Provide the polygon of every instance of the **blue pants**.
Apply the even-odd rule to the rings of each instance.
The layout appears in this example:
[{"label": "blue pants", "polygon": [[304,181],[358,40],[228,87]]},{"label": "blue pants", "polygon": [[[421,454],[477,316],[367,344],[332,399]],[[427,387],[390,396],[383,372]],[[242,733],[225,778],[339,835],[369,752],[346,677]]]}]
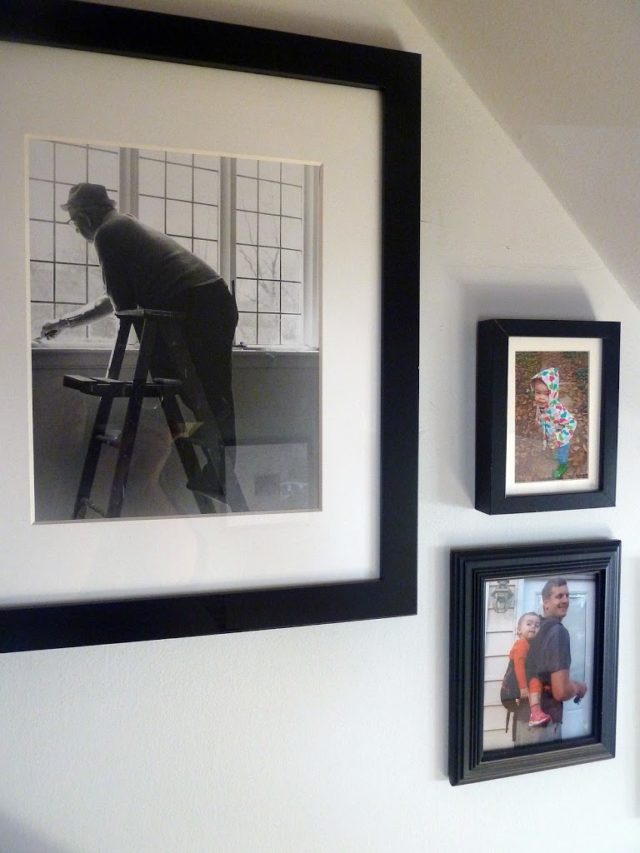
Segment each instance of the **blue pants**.
[{"label": "blue pants", "polygon": [[564,445],[557,448],[554,453],[554,457],[559,465],[568,463],[570,448],[570,441]]}]

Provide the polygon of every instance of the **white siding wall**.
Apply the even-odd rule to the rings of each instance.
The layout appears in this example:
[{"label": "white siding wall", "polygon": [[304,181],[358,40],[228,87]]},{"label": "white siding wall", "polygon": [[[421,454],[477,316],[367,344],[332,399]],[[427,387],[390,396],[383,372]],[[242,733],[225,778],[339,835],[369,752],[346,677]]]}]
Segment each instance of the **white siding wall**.
[{"label": "white siding wall", "polygon": [[514,597],[513,605],[503,613],[495,611],[491,596],[496,584],[488,583],[488,598],[486,616],[484,692],[484,717],[483,724],[485,749],[509,747],[511,743],[510,733],[505,732],[506,712],[500,701],[500,687],[508,662],[508,653],[514,641],[518,610],[517,605],[518,583],[514,582],[509,585]]}]

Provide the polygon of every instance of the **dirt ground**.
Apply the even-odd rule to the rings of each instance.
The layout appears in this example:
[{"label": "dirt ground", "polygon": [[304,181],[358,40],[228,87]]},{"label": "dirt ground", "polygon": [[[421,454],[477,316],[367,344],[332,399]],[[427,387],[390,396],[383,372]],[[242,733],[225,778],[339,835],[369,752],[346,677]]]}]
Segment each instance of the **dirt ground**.
[{"label": "dirt ground", "polygon": [[556,466],[552,450],[542,448],[542,432],[536,421],[533,394],[530,385],[531,378],[540,371],[549,367],[556,367],[559,371],[559,400],[577,420],[577,427],[571,442],[568,470],[563,479],[579,479],[588,477],[588,415],[589,355],[585,352],[546,352],[516,352],[515,475],[516,482],[532,482],[551,479],[552,473]]}]

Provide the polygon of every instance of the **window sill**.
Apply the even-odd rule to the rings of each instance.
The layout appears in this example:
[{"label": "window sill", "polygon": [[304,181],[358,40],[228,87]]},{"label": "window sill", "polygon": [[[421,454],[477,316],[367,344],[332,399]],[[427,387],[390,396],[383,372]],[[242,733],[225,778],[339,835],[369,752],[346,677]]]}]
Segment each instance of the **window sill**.
[{"label": "window sill", "polygon": [[[100,375],[104,374],[112,348],[112,343],[101,347],[94,342],[78,342],[65,343],[64,347],[58,344],[46,343],[32,347],[32,370],[89,371],[93,374]],[[316,349],[295,350],[282,348],[272,349],[257,347],[233,347],[233,369],[251,368],[255,366],[290,367],[307,367],[312,364],[317,365],[320,352]],[[131,347],[125,355],[125,367],[131,367],[135,361],[136,349]]]}]

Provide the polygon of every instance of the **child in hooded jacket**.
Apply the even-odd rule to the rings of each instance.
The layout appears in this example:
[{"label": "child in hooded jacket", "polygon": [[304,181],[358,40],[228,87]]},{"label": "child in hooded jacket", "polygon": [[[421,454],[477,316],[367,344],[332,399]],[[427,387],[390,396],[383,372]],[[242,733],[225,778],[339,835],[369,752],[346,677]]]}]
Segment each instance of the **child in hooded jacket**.
[{"label": "child in hooded jacket", "polygon": [[542,370],[533,377],[530,382],[534,397],[534,405],[537,422],[541,429],[543,437],[543,448],[553,450],[557,466],[551,475],[555,479],[561,479],[568,469],[569,460],[570,444],[577,425],[576,419],[559,400],[559,388],[560,380],[558,368],[550,367]]}]

